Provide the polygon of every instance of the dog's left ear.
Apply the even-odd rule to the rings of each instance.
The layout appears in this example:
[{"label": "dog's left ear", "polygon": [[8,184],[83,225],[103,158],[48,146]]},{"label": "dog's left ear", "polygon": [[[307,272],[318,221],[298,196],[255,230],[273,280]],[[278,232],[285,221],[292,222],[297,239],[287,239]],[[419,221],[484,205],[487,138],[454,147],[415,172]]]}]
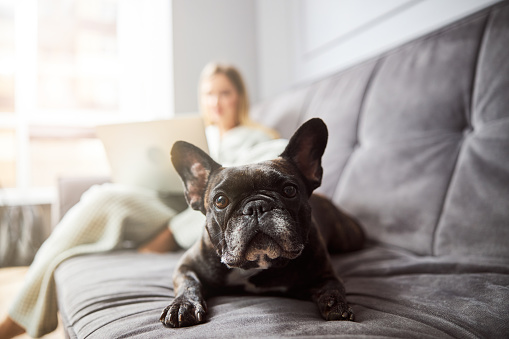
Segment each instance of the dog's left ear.
[{"label": "dog's left ear", "polygon": [[306,180],[309,190],[309,195],[315,189],[321,185],[323,170],[321,164],[321,159],[325,150],[328,138],[328,131],[324,122],[318,118],[313,118],[304,123],[294,134],[291,138],[281,157],[291,161],[296,165]]},{"label": "dog's left ear", "polygon": [[205,214],[204,197],[210,175],[214,171],[222,166],[217,163],[201,149],[189,143],[182,141],[177,141],[173,146],[171,152],[171,158],[173,165],[184,183],[186,200],[193,209],[198,210]]}]

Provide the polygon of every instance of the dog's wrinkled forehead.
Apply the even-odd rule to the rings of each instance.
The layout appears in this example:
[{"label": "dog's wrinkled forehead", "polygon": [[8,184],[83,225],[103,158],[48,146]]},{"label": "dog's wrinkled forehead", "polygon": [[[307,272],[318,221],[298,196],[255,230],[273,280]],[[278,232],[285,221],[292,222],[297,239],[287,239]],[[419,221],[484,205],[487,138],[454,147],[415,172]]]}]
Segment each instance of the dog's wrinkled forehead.
[{"label": "dog's wrinkled forehead", "polygon": [[211,183],[215,190],[232,191],[249,191],[274,188],[290,180],[298,179],[292,175],[291,166],[288,162],[282,159],[276,159],[260,163],[233,167],[226,167],[215,177]]}]

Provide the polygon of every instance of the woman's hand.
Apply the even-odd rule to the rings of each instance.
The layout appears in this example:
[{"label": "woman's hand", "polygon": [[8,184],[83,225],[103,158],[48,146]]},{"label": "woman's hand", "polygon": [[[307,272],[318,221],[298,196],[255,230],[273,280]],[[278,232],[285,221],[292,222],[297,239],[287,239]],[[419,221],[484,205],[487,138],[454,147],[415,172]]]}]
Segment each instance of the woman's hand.
[{"label": "woman's hand", "polygon": [[170,229],[166,227],[155,237],[147,243],[138,248],[138,252],[143,253],[163,253],[180,249],[180,246],[176,242]]}]

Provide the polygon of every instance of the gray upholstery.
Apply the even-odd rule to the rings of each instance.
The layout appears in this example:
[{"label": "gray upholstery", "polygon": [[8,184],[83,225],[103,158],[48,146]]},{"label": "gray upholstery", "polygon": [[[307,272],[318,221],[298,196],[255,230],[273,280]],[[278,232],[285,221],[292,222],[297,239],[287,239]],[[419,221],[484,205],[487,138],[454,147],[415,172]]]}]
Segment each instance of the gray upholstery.
[{"label": "gray upholstery", "polygon": [[62,316],[70,337],[104,338],[123,337],[158,338],[165,336],[223,338],[314,336],[345,338],[357,337],[420,338],[507,338],[509,334],[509,3],[503,2],[359,65],[315,82],[294,88],[255,107],[253,118],[278,129],[286,138],[304,121],[315,116],[323,118],[329,127],[330,137],[323,161],[324,179],[319,191],[362,221],[370,242],[363,251],[333,257],[334,265],[346,284],[347,296],[356,314],[356,322],[324,322],[312,302],[265,296],[222,296],[210,299],[208,323],[194,327],[181,329],[165,329],[158,321],[159,313],[172,299],[171,274],[181,253],[151,255],[123,252],[77,257],[64,262],[57,271],[56,279]]},{"label": "gray upholstery", "polygon": [[119,338],[123,337],[156,338],[177,336],[184,338],[246,338],[308,336],[319,335],[329,337],[350,338],[354,335],[409,338],[503,338],[509,327],[504,321],[507,316],[507,284],[509,271],[506,267],[454,261],[445,258],[417,257],[405,251],[375,246],[361,252],[334,257],[334,264],[344,280],[348,297],[356,314],[356,322],[324,322],[313,302],[265,296],[220,296],[208,300],[209,314],[207,323],[192,328],[172,329],[163,327],[158,320],[158,316],[171,299],[173,292],[168,282],[180,254],[141,254],[125,252],[74,258],[63,263],[59,269],[57,277],[62,316],[70,337],[85,338]]},{"label": "gray upholstery", "polygon": [[[496,245],[496,239],[501,237],[509,240],[509,186],[508,182],[509,164],[509,12],[505,3],[495,7],[501,9],[472,17],[408,44],[349,70],[299,89],[263,105],[254,115],[262,122],[265,115],[282,116],[278,118],[270,117],[268,122],[277,121],[293,128],[314,115],[322,117],[332,131],[324,159],[325,176],[321,191],[333,197],[334,201],[358,217],[368,228],[372,239],[403,248],[420,255],[437,255],[456,254],[509,259],[509,247],[505,244]],[[299,91],[307,100],[295,107],[291,95]],[[285,137],[292,133],[283,130]],[[295,117],[292,124],[285,122]]]}]

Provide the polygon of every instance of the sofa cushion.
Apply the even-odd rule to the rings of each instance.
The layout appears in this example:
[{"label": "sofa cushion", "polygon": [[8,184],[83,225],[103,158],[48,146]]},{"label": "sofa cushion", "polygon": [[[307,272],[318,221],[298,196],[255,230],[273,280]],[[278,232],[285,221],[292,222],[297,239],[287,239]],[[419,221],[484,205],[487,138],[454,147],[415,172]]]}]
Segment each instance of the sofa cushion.
[{"label": "sofa cushion", "polygon": [[[314,116],[323,117],[329,128],[330,138],[323,160],[324,173],[323,184],[318,191],[328,196],[362,222],[370,239],[380,243],[397,246],[420,255],[466,255],[509,260],[509,204],[509,82],[509,3],[501,3],[345,71],[308,84],[262,104],[254,112],[257,120],[278,128],[297,125]],[[293,94],[299,94],[299,99],[290,104]],[[284,116],[285,125],[278,124]],[[288,122],[291,116],[296,123]]]},{"label": "sofa cushion", "polygon": [[509,258],[509,87],[509,7],[507,3],[500,10],[492,13],[487,19],[477,64],[468,117],[470,128],[466,131],[445,202],[442,215],[436,231],[435,253],[438,255],[487,256],[507,262]]},{"label": "sofa cushion", "polygon": [[373,60],[343,72],[337,76],[329,77],[315,84],[313,94],[307,109],[302,118],[305,121],[317,115],[321,117],[329,127],[329,139],[322,163],[325,170],[322,185],[317,191],[329,197],[333,196],[344,169],[353,153],[359,148],[358,128],[359,124],[359,113],[362,109],[363,100],[377,62]]},{"label": "sofa cushion", "polygon": [[290,138],[299,126],[301,121],[300,117],[302,113],[306,108],[309,103],[309,98],[314,90],[311,86],[302,86],[300,87],[289,90],[268,101],[267,104],[261,103],[253,107],[250,115],[254,120],[263,121],[263,125],[275,127],[275,128],[280,134],[282,138]]},{"label": "sofa cushion", "polygon": [[208,320],[205,324],[179,329],[165,328],[158,320],[161,312],[171,301],[174,295],[171,283],[172,272],[181,253],[165,254],[141,254],[130,252],[121,252],[72,258],[60,265],[55,275],[63,323],[71,338],[157,338],[177,336],[181,338],[214,338],[311,337],[350,338],[354,336],[370,336],[410,338],[502,338],[509,330],[506,314],[500,312],[509,302],[509,268],[493,264],[489,269],[484,265],[466,262],[460,263],[438,258],[423,258],[402,250],[376,247],[363,251],[333,258],[334,266],[344,281],[348,299],[356,313],[356,322],[324,321],[319,314],[317,306],[312,302],[272,296],[248,295],[221,296],[208,299]]}]

